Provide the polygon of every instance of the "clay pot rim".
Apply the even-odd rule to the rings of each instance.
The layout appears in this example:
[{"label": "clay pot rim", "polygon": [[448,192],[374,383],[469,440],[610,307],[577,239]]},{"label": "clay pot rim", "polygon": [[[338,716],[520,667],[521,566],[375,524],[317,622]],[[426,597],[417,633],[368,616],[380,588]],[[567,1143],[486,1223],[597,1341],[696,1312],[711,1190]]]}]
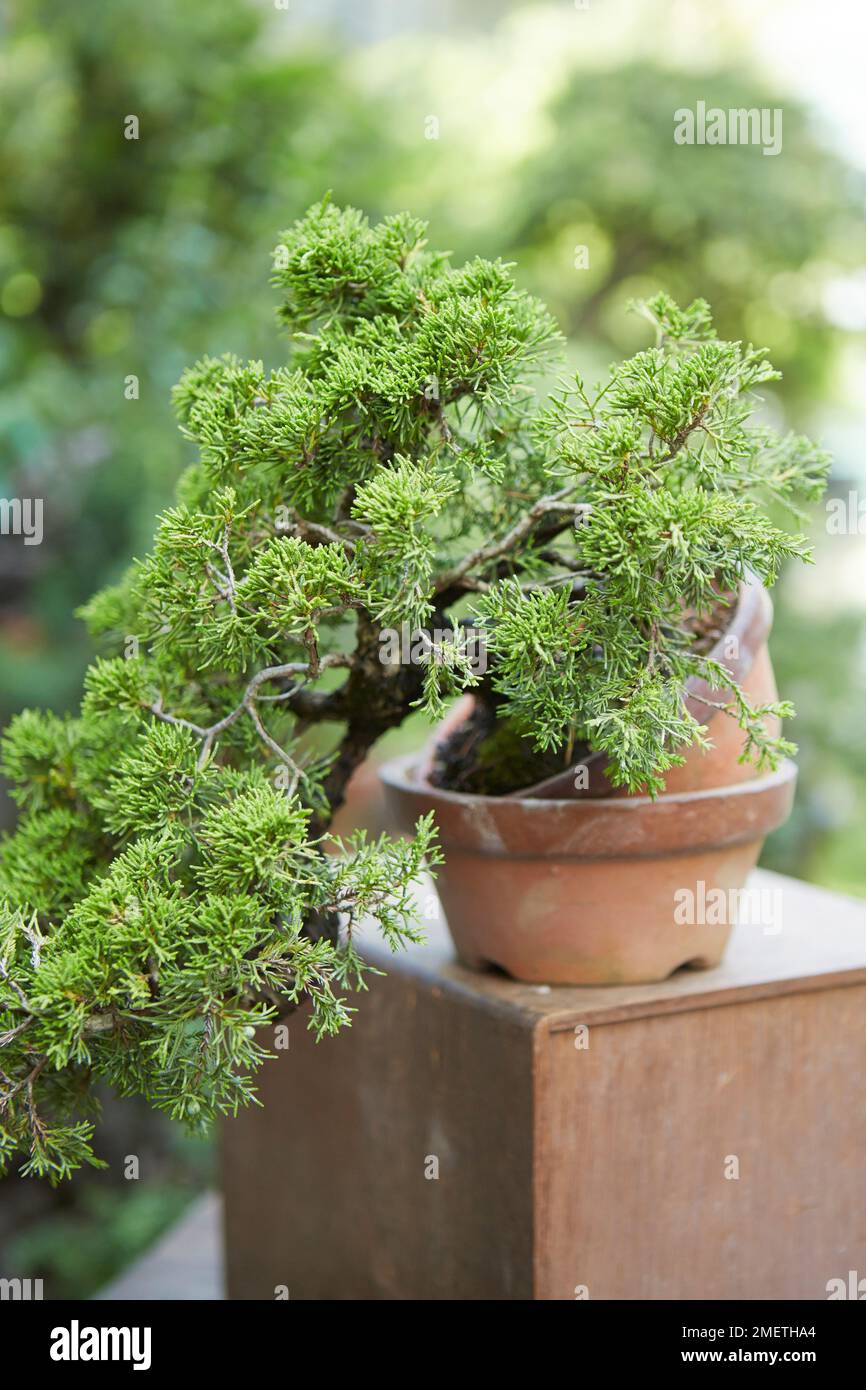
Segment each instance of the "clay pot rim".
[{"label": "clay pot rim", "polygon": [[[440,840],[446,851],[525,859],[632,859],[682,855],[714,847],[749,843],[761,839],[784,822],[791,809],[797,765],[786,758],[775,771],[725,786],[661,794],[655,801],[647,796],[570,799],[475,795],[437,788],[420,775],[422,762],[417,753],[392,759],[380,769],[380,777],[389,795],[415,802],[413,812],[439,811]],[[500,843],[491,842],[491,829]]]},{"label": "clay pot rim", "polygon": [[785,785],[797,776],[797,765],[790,759],[784,758],[776,770],[729,785],[660,794],[657,798],[635,794],[567,800],[559,798],[533,797],[515,793],[498,796],[453,791],[436,786],[423,777],[406,776],[406,770],[420,770],[423,759],[417,752],[388,759],[379,769],[379,775],[385,784],[398,790],[428,795],[458,805],[477,803],[492,807],[508,805],[531,810],[536,807],[568,807],[577,819],[601,811],[628,812],[646,808],[750,796],[759,791]]}]

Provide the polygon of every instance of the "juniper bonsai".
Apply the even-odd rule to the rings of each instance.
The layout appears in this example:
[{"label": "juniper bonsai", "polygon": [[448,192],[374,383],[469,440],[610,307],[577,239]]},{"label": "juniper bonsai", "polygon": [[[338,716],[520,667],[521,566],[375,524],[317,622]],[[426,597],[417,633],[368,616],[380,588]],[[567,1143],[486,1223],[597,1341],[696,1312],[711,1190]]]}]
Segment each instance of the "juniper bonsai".
[{"label": "juniper bonsai", "polygon": [[[498,717],[488,743],[521,747],[520,776],[534,759],[566,765],[583,745],[606,752],[617,784],[656,792],[683,747],[705,736],[683,705],[684,682],[694,673],[729,684],[702,651],[693,619],[728,601],[748,570],[772,583],[786,557],[807,555],[806,542],[770,522],[763,503],[817,495],[827,460],[811,443],[751,423],[754,389],[775,375],[760,351],[716,340],[705,303],[681,310],[662,294],[643,307],[657,344],[621,365],[592,393],[578,377],[540,407],[529,379],[554,361],[561,340],[547,310],[516,287],[509,265],[475,259],[459,269],[426,248],[424,225],[404,214],[372,228],[360,213],[323,202],[281,237],[272,274],[292,343],[286,366],[207,358],[185,373],[173,394],[182,429],[199,453],[179,482],[176,505],[160,518],[152,552],[88,604],[84,616],[107,652],[90,666],[78,717],[24,711],[3,739],[3,766],[21,810],[17,828],[3,843],[0,870],[0,1141],[4,1163],[22,1156],[21,1172],[60,1179],[93,1155],[96,1078],[198,1127],[254,1098],[254,1074],[269,1053],[261,1026],[303,1000],[319,1037],[351,1022],[348,994],[366,982],[355,926],[372,918],[394,950],[418,936],[411,889],[423,862],[437,862],[434,826],[422,821],[414,841],[335,837],[328,827],[352,773],[381,735],[419,707],[436,719],[450,695],[470,687]],[[764,715],[735,690],[727,708],[747,733],[750,755],[771,765],[789,745],[765,736]],[[404,624],[448,634],[425,642],[418,662],[383,660],[383,635]],[[485,631],[490,664],[483,674],[470,658],[470,625]]]}]

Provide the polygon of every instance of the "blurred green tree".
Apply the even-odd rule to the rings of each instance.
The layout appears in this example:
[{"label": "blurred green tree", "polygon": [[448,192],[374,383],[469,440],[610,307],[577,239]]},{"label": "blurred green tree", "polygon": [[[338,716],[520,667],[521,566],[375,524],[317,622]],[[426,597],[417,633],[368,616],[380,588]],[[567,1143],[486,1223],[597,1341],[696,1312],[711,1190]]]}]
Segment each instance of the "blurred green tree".
[{"label": "blurred green tree", "polygon": [[[70,600],[83,600],[129,552],[146,544],[154,508],[165,502],[181,464],[183,447],[170,423],[169,389],[185,362],[232,339],[253,357],[277,348],[277,332],[263,286],[274,227],[291,220],[329,180],[339,195],[353,196],[361,179],[366,202],[388,148],[380,120],[351,82],[344,58],[328,49],[295,46],[289,54],[266,41],[265,14],[244,0],[213,0],[206,6],[179,6],[172,0],[114,0],[109,8],[93,0],[59,8],[48,0],[13,0],[0,68],[0,437],[0,495],[45,497],[45,544],[31,547],[6,537],[0,557],[0,710],[3,714],[32,700],[64,706],[76,693],[88,648],[79,626],[68,623]],[[266,325],[252,340],[249,323]],[[239,332],[239,306],[247,327]]]},{"label": "blurred green tree", "polygon": [[[510,209],[509,243],[533,289],[544,295],[568,331],[609,345],[617,354],[636,345],[623,335],[637,330],[621,312],[627,298],[664,288],[682,302],[701,294],[713,304],[719,331],[725,338],[750,340],[768,348],[785,377],[779,391],[789,413],[798,416],[826,390],[843,333],[826,315],[822,297],[826,282],[860,267],[866,254],[866,180],[821,140],[813,115],[800,103],[769,89],[764,79],[724,70],[696,74],[633,63],[613,71],[574,72],[547,111],[555,138],[527,163],[519,181],[521,195]],[[770,108],[783,110],[782,153],[766,157],[757,145],[682,146],[673,141],[675,110],[695,107],[698,101],[724,109]]]}]

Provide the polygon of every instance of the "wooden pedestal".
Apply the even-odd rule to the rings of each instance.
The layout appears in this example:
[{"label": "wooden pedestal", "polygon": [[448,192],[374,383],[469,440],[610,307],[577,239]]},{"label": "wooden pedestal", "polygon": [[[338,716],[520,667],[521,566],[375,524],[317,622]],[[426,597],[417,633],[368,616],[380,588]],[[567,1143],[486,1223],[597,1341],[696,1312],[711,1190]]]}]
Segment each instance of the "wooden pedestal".
[{"label": "wooden pedestal", "polygon": [[527,986],[457,966],[442,924],[428,921],[429,944],[397,959],[369,951],[390,972],[363,996],[352,1032],[315,1046],[300,1014],[290,1019],[290,1048],[263,1069],[261,1110],[250,1110],[223,1130],[229,1297],[313,1299],[825,1299],[827,1280],[866,1270],[866,906],[763,872],[753,883],[782,893],[781,931],[772,936],[753,926],[737,928],[724,966],[709,972],[682,972],[662,985],[580,989]]}]

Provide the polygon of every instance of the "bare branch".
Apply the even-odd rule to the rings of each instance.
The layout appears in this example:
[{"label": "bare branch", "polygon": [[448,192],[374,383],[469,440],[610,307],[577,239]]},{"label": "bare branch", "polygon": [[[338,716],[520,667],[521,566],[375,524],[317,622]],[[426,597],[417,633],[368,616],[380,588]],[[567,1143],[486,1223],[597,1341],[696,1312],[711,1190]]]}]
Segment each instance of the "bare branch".
[{"label": "bare branch", "polygon": [[557,493],[540,498],[501,539],[477,548],[456,565],[439,577],[435,585],[435,592],[440,593],[463,580],[475,567],[482,567],[506,554],[530,533],[535,523],[551,512],[562,511],[577,514],[584,508],[584,504],[564,500],[577,485],[576,481],[567,485]]}]

